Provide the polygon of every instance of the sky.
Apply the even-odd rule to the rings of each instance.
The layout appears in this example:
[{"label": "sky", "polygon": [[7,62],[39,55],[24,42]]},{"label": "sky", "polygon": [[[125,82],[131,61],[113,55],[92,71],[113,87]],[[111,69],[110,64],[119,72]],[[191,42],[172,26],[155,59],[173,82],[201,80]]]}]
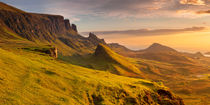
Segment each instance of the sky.
[{"label": "sky", "polygon": [[206,40],[210,38],[210,0],[0,0],[1,1],[10,5],[12,5],[20,9],[30,12],[53,14],[63,15],[66,18],[70,19],[71,23],[77,24],[79,32],[83,35],[87,35],[89,32],[93,32],[101,38],[103,38],[108,42],[114,42],[119,43],[128,47],[132,49],[141,49],[146,47],[155,42],[167,45],[182,51],[193,51],[191,52],[200,51],[205,52],[210,50],[210,41]]}]

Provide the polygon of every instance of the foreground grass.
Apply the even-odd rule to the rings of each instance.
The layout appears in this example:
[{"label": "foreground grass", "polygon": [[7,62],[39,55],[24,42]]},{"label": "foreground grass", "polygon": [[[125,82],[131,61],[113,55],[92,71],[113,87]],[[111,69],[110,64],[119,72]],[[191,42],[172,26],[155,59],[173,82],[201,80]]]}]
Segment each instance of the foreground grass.
[{"label": "foreground grass", "polygon": [[[122,103],[131,104],[140,103],[149,104],[149,102],[157,103],[157,99],[161,96],[157,94],[157,89],[166,89],[163,85],[145,80],[125,77],[115,75],[105,72],[94,70],[88,69],[70,64],[66,64],[62,61],[58,61],[48,56],[35,54],[31,52],[27,52],[23,50],[14,50],[8,51],[0,49],[0,100],[0,104],[13,105],[18,105],[23,104],[27,105],[31,104],[44,105],[50,105],[69,104],[73,105],[86,104],[98,104],[96,105],[105,104],[109,105],[114,104],[124,104]],[[144,97],[147,97],[147,100],[144,100]]]},{"label": "foreground grass", "polygon": [[[134,61],[144,73],[148,78],[153,80],[156,81],[161,81],[163,82],[165,86],[169,87],[172,91],[180,96],[184,101],[186,105],[209,105],[210,103],[210,91],[209,66],[209,62],[207,66],[203,63],[197,63],[192,65],[184,64],[174,64],[157,61],[142,59],[137,59],[139,60]],[[208,60],[207,58],[204,59]]]}]

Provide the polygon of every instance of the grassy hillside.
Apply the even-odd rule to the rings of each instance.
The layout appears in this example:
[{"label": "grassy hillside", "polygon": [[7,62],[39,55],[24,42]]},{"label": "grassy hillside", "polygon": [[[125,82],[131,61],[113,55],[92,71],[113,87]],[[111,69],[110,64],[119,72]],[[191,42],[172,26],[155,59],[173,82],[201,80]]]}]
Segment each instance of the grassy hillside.
[{"label": "grassy hillside", "polygon": [[103,62],[103,64],[107,64],[107,63],[111,65],[113,65],[114,69],[116,69],[119,74],[124,75],[127,73],[127,74],[131,74],[132,76],[132,73],[137,75],[141,75],[141,73],[140,69],[138,69],[135,65],[131,63],[124,57],[118,54],[111,50],[108,46],[101,44],[99,44],[96,49],[95,54],[95,56],[98,61],[99,62]]},{"label": "grassy hillside", "polygon": [[89,68],[94,69],[102,70],[103,71],[108,71],[108,72],[124,76],[133,77],[144,78],[144,77],[140,69],[136,67],[136,65],[132,63],[131,63],[130,59],[122,56],[118,54],[113,51],[107,46],[103,44],[99,44],[96,49],[95,53],[90,55],[82,56],[76,55],[78,56],[71,56],[64,57],[62,56],[58,57],[62,60],[78,65]]},{"label": "grassy hillside", "polygon": [[[0,105],[31,105],[35,104],[42,105],[75,105],[82,105],[86,104],[97,105],[140,105],[138,104],[147,105],[155,104],[153,105],[183,105],[182,99],[174,95],[160,82],[153,82],[137,78],[143,78],[147,70],[141,66],[133,59],[127,58],[117,54],[108,47],[103,39],[98,39],[95,34],[90,34],[87,38],[79,35],[71,26],[70,22],[62,16],[56,15],[29,13],[20,10],[6,4],[0,2],[0,81]],[[50,53],[45,54],[53,47],[56,53],[58,48],[59,59],[56,59],[49,57]],[[99,44],[97,48],[98,43],[102,43],[106,45]],[[137,77],[135,79],[128,77]]]},{"label": "grassy hillside", "polygon": [[151,82],[146,80],[129,78],[115,75],[105,72],[94,70],[88,69],[81,67],[65,63],[65,62],[56,60],[48,56],[39,54],[34,52],[30,52],[22,50],[11,50],[9,51],[1,49],[0,50],[1,55],[0,58],[0,104],[14,104],[19,105],[26,104],[24,105],[35,104],[44,105],[67,104],[65,105],[74,104],[78,105],[91,104],[100,105],[105,104],[109,105],[120,104],[125,104],[129,105],[138,104],[169,104],[169,103],[180,104],[180,99],[176,97],[169,92],[166,87],[158,83]]},{"label": "grassy hillside", "polygon": [[189,64],[185,63],[175,63],[177,64],[163,62],[138,58],[139,59],[134,60],[138,68],[141,68],[141,70],[146,77],[155,81],[160,81],[162,82],[174,92],[180,96],[184,99],[186,105],[206,105],[210,104],[209,101],[210,97],[209,93],[210,89],[209,90],[210,84],[210,78],[209,80],[208,75],[210,72],[210,67],[209,63],[206,62],[210,60],[209,58],[201,58],[197,60],[197,63],[193,63]]},{"label": "grassy hillside", "polygon": [[14,7],[12,7],[4,3],[0,2],[0,10],[5,10],[13,12],[18,12],[25,13],[25,12],[21,10]]},{"label": "grassy hillside", "polygon": [[115,44],[115,46],[111,45],[113,44],[110,45],[111,49],[121,55],[128,57],[137,58],[141,58],[145,59],[158,61],[163,62],[170,63],[174,63],[174,64],[178,63],[182,64],[180,63],[190,64],[195,62],[197,61],[191,58],[193,57],[189,57],[182,53],[175,50],[175,49],[168,47],[167,46],[156,43],[153,44],[147,48],[142,50],[135,51],[129,50],[125,50],[125,48],[120,45]]},{"label": "grassy hillside", "polygon": [[134,62],[136,66],[137,67],[141,70],[145,77],[155,81],[160,81],[162,82],[174,92],[182,97],[187,105],[209,105],[210,100],[209,90],[210,92],[210,81],[208,77],[208,75],[210,72],[210,58],[204,56],[200,53],[185,53],[179,52],[169,47],[155,43],[148,48],[144,50],[136,51],[129,50],[126,48],[118,44],[110,45],[111,48],[118,53],[125,56],[130,57],[134,57],[131,59],[133,64]]}]

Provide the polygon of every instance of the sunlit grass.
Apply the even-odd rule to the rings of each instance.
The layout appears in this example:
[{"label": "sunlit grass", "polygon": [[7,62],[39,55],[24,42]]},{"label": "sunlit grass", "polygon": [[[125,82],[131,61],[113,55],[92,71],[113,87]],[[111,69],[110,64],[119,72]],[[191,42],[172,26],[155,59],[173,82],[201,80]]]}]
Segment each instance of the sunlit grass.
[{"label": "sunlit grass", "polygon": [[[110,73],[96,70],[93,70],[77,66],[71,64],[67,64],[62,61],[56,60],[48,56],[45,56],[30,52],[27,52],[23,50],[14,50],[8,51],[0,49],[1,56],[0,57],[0,104],[35,104],[39,103],[44,105],[49,104],[85,104],[90,101],[88,101],[88,95],[92,95],[101,96],[104,104],[113,104],[115,100],[115,95],[120,94],[121,90],[126,92],[131,97],[135,97],[139,94],[143,95],[145,91],[154,92],[158,89],[167,89],[162,85],[156,83],[145,80],[125,77],[114,75]],[[119,101],[114,103],[120,103]]]}]

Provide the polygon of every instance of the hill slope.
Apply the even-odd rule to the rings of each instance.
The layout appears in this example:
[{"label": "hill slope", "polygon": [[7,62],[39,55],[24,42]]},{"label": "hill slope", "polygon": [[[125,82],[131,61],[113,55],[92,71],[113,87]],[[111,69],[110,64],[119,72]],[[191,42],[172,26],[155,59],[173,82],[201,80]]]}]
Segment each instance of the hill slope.
[{"label": "hill slope", "polygon": [[147,77],[155,81],[161,81],[174,92],[182,97],[187,105],[206,105],[210,104],[209,101],[209,97],[210,78],[209,80],[208,75],[210,72],[210,59],[202,54],[198,52],[199,53],[187,53],[179,52],[169,47],[162,45],[158,44],[154,44],[148,48],[144,50],[136,51],[131,51],[122,49],[121,50],[122,46],[118,46],[112,47],[111,48],[118,53],[128,57],[132,57],[135,58],[137,67],[140,68],[146,78]]},{"label": "hill slope", "polygon": [[[18,104],[22,105],[35,104],[51,105],[56,104],[67,104],[65,105],[73,104],[80,105],[87,104],[100,105],[104,104],[108,105],[123,104],[162,104],[170,104],[183,105],[182,99],[174,95],[165,87],[159,83],[149,81],[141,79],[137,79],[119,76],[98,70],[99,67],[108,70],[117,72],[125,76],[142,77],[142,73],[135,65],[130,62],[130,60],[117,54],[108,48],[104,40],[98,38],[93,34],[91,32],[88,38],[79,35],[76,28],[76,25],[70,24],[69,20],[65,20],[63,16],[56,15],[29,13],[25,12],[0,2],[0,83],[0,104]],[[51,48],[59,52],[59,58],[75,57],[80,64],[85,61],[78,59],[84,55],[88,55],[92,54],[99,43],[103,43],[104,45],[100,44],[94,56],[90,56],[91,59],[87,59],[88,64],[92,64],[93,68],[89,69],[74,65],[72,62],[66,62],[49,57],[48,53],[45,53],[46,47]],[[57,54],[52,55],[57,57]],[[102,54],[97,52],[103,52]]]},{"label": "hill slope", "polygon": [[101,44],[99,44],[96,49],[94,58],[98,60],[95,62],[103,62],[101,63],[106,64],[110,66],[112,67],[109,69],[113,68],[113,69],[112,73],[113,72],[120,75],[129,76],[143,77],[141,71],[133,64],[128,61],[128,59],[118,54],[111,50],[108,46]]},{"label": "hill slope", "polygon": [[[195,61],[190,57],[186,56],[186,55],[175,50],[169,47],[156,43],[153,44],[147,48],[146,49],[137,51],[127,50],[127,54],[126,51],[123,49],[119,49],[122,47],[120,46],[116,47],[115,45],[115,47],[111,47],[114,51],[116,50],[119,54],[129,57],[137,58],[141,58],[146,59],[159,61],[163,62],[174,63],[192,63]],[[121,53],[122,52],[124,53]]]},{"label": "hill slope", "polygon": [[150,52],[166,52],[164,53],[169,52],[177,52],[177,51],[169,47],[162,45],[158,43],[154,43],[146,49],[143,51]]},{"label": "hill slope", "polygon": [[80,105],[89,104],[98,105],[105,104],[109,105],[124,104],[142,104],[147,105],[152,104],[169,104],[184,105],[181,99],[175,96],[170,92],[163,86],[156,83],[140,79],[136,79],[114,75],[109,73],[84,68],[65,63],[44,55],[40,55],[35,52],[28,52],[21,50],[12,50],[8,51],[0,49],[1,54],[0,59],[0,100],[0,104],[19,104],[24,105],[33,104],[37,104],[37,103],[45,105],[58,104],[67,104],[65,105],[73,104]]}]

